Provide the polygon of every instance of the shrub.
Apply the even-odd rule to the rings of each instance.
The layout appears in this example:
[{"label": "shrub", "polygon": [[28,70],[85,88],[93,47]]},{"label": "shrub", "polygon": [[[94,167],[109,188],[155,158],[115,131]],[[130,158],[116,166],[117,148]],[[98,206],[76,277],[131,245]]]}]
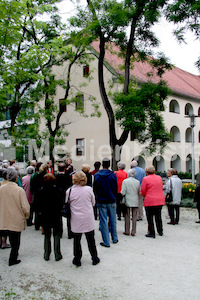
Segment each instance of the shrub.
[{"label": "shrub", "polygon": [[182,196],[183,200],[185,198],[192,198],[193,200],[194,196],[196,185],[191,183],[183,183],[182,190]]}]

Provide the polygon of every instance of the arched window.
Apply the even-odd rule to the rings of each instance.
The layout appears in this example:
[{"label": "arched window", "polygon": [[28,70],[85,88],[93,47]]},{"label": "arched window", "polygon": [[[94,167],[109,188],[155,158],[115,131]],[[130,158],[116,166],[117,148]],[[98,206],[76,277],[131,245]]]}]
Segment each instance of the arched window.
[{"label": "arched window", "polygon": [[192,115],[193,113],[193,106],[189,103],[188,102],[185,106],[185,115]]},{"label": "arched window", "polygon": [[[186,161],[186,172],[191,173],[192,171],[192,157],[190,153],[188,156],[187,154]],[[194,164],[195,166],[195,163]]]},{"label": "arched window", "polygon": [[192,129],[191,128],[187,128],[186,130],[185,137],[185,141],[191,143],[192,141]]},{"label": "arched window", "polygon": [[173,126],[170,131],[170,141],[173,142],[180,142],[180,131],[178,127],[177,126]]},{"label": "arched window", "polygon": [[175,154],[171,157],[170,166],[170,167],[176,169],[178,173],[179,172],[181,171],[181,160],[179,156],[180,155]]},{"label": "arched window", "polygon": [[180,109],[179,105],[177,101],[173,99],[173,100],[170,101],[169,108],[169,112],[177,113],[180,114]]},{"label": "arched window", "polygon": [[164,172],[165,170],[165,162],[162,156],[159,155],[157,156],[153,159],[153,165],[155,168],[157,172]]}]

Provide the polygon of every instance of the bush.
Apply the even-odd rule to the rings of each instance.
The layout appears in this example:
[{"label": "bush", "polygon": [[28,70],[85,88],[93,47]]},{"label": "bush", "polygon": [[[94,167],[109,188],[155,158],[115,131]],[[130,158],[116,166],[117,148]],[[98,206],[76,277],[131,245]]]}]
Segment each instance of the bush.
[{"label": "bush", "polygon": [[183,183],[182,188],[182,196],[183,200],[185,198],[192,198],[193,200],[194,196],[196,185],[191,183]]},{"label": "bush", "polygon": [[182,199],[181,202],[180,206],[183,207],[197,208],[196,207],[196,202],[195,204],[192,198],[184,198],[186,199]]}]

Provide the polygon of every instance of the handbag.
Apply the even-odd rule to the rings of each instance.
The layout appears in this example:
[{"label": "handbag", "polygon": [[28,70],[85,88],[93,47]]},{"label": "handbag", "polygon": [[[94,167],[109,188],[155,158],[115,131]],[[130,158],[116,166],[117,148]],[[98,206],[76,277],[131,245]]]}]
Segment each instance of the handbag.
[{"label": "handbag", "polygon": [[167,193],[165,199],[166,202],[168,203],[173,202],[172,189],[172,180],[168,179],[170,180],[170,192]]},{"label": "handbag", "polygon": [[67,218],[69,218],[71,214],[69,202],[71,192],[72,186],[69,191],[68,199],[67,202],[63,205],[62,212],[61,210],[62,217]]}]

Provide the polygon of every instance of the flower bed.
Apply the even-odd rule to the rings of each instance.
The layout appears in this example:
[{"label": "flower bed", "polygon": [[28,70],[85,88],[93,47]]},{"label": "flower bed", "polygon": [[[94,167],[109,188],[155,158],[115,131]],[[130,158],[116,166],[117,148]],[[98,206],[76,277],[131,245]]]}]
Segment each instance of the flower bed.
[{"label": "flower bed", "polygon": [[182,190],[182,197],[183,199],[188,198],[192,198],[193,200],[194,196],[196,185],[191,183],[183,183]]}]

